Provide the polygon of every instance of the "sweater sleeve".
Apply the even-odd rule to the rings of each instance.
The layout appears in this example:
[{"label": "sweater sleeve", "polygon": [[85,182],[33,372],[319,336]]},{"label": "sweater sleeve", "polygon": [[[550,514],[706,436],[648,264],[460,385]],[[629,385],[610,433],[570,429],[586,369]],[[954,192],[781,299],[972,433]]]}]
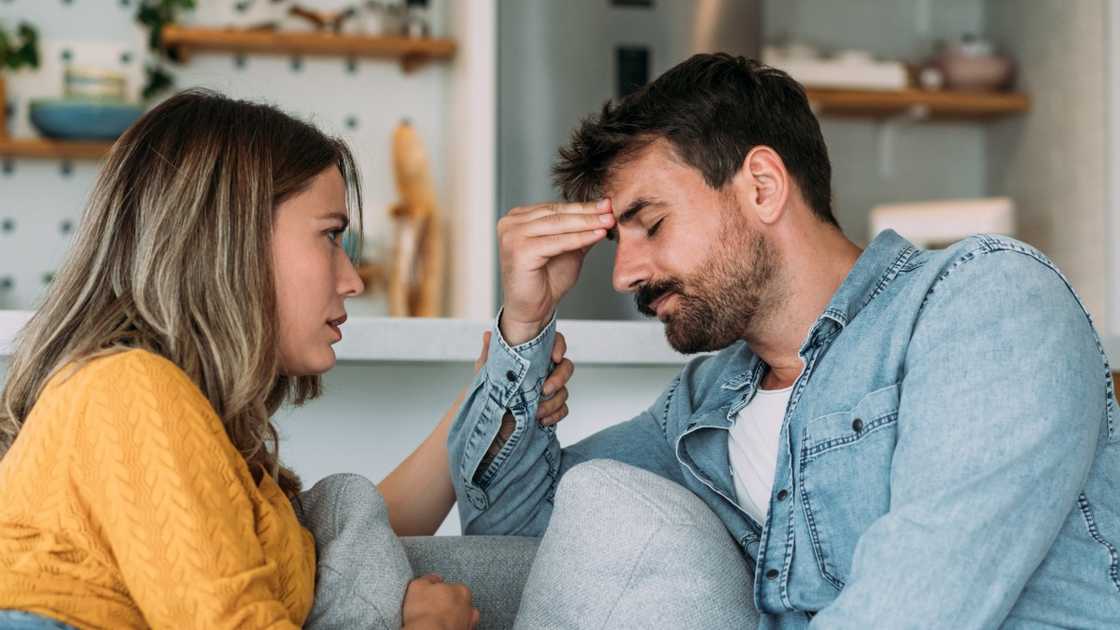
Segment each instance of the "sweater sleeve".
[{"label": "sweater sleeve", "polygon": [[296,628],[282,600],[280,568],[267,558],[255,529],[254,506],[249,494],[255,486],[243,459],[233,446],[210,404],[184,374],[164,359],[140,352],[131,352],[113,359],[112,369],[103,369],[84,383],[84,409],[80,411],[84,447],[79,449],[76,485],[97,532],[111,551],[129,593],[152,628]]}]

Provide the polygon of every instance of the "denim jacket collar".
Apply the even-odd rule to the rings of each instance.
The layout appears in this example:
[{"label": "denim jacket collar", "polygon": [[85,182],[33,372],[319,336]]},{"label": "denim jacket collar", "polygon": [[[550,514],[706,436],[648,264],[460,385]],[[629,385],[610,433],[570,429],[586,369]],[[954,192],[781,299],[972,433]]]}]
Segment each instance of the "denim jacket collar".
[{"label": "denim jacket collar", "polygon": [[892,230],[886,230],[877,235],[860,256],[831,300],[818,321],[829,319],[843,328],[894,279],[907,262],[918,250],[909,242]]},{"label": "denim jacket collar", "polygon": [[[799,353],[803,356],[823,339],[842,330],[879,293],[892,281],[909,260],[919,250],[893,230],[886,230],[877,235],[860,256],[810,331]],[[721,385],[721,389],[736,391],[755,384],[761,376],[761,360],[745,344],[736,358],[742,363],[738,368],[728,370],[729,375]]]}]

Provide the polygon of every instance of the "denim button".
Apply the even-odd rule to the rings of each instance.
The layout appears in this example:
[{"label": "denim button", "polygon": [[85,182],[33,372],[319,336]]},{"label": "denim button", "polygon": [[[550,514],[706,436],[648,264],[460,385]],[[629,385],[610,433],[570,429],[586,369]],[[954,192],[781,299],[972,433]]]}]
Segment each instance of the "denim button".
[{"label": "denim button", "polygon": [[776,569],[771,569],[766,572],[766,577],[770,580],[775,580],[779,575],[779,571]]},{"label": "denim button", "polygon": [[512,382],[516,382],[517,379],[517,375],[514,371],[510,370],[511,371],[507,371],[506,377],[508,381]]},{"label": "denim button", "polygon": [[779,491],[777,495],[777,498],[779,502],[783,501],[787,498],[789,494],[787,490],[783,489],[783,490]]},{"label": "denim button", "polygon": [[856,418],[852,424],[852,428],[854,432],[859,433],[863,430],[864,424],[861,418]]}]

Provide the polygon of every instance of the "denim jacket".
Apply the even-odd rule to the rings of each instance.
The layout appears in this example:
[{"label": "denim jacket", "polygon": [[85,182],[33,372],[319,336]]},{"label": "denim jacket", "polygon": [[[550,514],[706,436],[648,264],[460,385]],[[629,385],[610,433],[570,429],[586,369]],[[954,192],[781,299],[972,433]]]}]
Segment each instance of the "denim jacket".
[{"label": "denim jacket", "polygon": [[[728,459],[728,430],[757,389],[767,367],[743,341],[689,363],[645,412],[562,449],[553,430],[533,421],[549,365],[555,322],[530,342],[511,348],[495,328],[488,362],[475,382],[449,434],[450,465],[465,534],[541,535],[547,525],[558,480],[572,466],[593,458],[610,458],[644,468],[686,486],[708,504],[740,546],[755,575],[754,594],[764,628],[865,628],[1120,627],[1120,430],[1109,367],[1088,315],[1062,273],[1038,251],[1006,237],[975,236],[942,251],[921,250],[889,230],[869,244],[799,348],[805,367],[794,385],[781,432],[774,485],[765,522],[754,522],[737,502]],[[485,470],[479,467],[508,409],[517,428]]]}]

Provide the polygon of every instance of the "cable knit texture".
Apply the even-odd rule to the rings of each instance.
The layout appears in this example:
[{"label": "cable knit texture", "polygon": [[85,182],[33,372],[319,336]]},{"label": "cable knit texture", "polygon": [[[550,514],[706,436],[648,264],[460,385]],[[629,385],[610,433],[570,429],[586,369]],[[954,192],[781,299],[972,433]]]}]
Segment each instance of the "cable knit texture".
[{"label": "cable knit texture", "polygon": [[18,439],[0,464],[0,607],[36,612],[80,628],[297,628],[311,609],[315,576],[315,548],[311,534],[300,526],[290,503],[269,475],[255,483],[246,463],[230,441],[216,413],[196,385],[174,364],[147,351],[133,350],[93,360],[75,372],[54,377],[33,408]]}]

